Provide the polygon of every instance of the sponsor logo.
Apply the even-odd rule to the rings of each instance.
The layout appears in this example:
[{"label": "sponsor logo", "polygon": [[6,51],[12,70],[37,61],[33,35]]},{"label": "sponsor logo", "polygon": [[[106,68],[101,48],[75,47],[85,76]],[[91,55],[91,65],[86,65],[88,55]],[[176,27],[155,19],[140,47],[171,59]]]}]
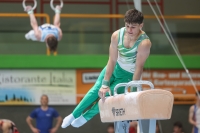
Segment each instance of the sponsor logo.
[{"label": "sponsor logo", "polygon": [[89,73],[83,73],[82,78],[83,83],[95,83],[99,76],[100,72],[91,72]]},{"label": "sponsor logo", "polygon": [[47,117],[50,117],[52,115],[50,114],[46,114]]},{"label": "sponsor logo", "polygon": [[121,116],[125,115],[125,108],[121,108],[117,109],[114,107],[113,106],[112,111],[114,117],[117,116]]}]

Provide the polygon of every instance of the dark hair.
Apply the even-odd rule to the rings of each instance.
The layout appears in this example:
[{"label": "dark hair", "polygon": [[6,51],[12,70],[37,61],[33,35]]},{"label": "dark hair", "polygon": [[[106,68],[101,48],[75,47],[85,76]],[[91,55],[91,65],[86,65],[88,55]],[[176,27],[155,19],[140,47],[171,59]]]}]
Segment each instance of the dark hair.
[{"label": "dark hair", "polygon": [[135,9],[131,9],[129,10],[125,13],[124,22],[130,24],[136,23],[140,24],[143,23],[143,18],[144,20],[143,14],[139,11]]},{"label": "dark hair", "polygon": [[114,128],[114,123],[110,123],[108,126],[108,128],[111,128],[109,127]]},{"label": "dark hair", "polygon": [[174,123],[174,126],[176,126],[182,129],[182,123],[178,121]]},{"label": "dark hair", "polygon": [[55,52],[57,49],[58,41],[56,37],[52,36],[51,36],[47,38],[47,44],[51,52]]}]

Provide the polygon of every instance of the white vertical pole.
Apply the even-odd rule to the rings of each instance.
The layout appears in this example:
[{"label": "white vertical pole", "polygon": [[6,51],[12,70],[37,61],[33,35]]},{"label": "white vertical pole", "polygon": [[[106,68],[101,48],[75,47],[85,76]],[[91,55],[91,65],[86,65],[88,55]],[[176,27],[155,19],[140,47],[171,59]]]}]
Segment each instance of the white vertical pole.
[{"label": "white vertical pole", "polygon": [[141,12],[142,12],[142,1],[140,0],[134,0],[134,4],[135,8]]},{"label": "white vertical pole", "polygon": [[156,120],[154,119],[150,119],[149,128],[149,133],[155,133],[156,129]]}]

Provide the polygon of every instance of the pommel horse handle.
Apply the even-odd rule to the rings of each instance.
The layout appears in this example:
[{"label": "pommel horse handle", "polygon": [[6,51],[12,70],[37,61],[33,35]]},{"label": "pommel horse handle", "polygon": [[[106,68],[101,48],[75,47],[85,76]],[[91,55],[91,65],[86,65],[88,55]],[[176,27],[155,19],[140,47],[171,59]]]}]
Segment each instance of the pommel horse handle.
[{"label": "pommel horse handle", "polygon": [[140,91],[142,91],[141,84],[149,85],[151,89],[154,89],[154,86],[151,82],[147,81],[140,80],[136,81],[131,81],[127,83],[121,83],[115,86],[114,91],[114,96],[118,95],[117,94],[118,87],[119,88],[123,86],[125,86],[125,94],[129,93],[128,90],[129,87],[135,87],[139,88]]}]

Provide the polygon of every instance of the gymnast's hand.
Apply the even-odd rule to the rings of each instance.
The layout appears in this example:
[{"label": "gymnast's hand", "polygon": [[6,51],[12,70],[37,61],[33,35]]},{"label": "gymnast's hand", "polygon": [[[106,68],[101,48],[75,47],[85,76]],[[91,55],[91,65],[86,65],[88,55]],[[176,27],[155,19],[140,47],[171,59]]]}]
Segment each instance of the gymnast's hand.
[{"label": "gymnast's hand", "polygon": [[98,93],[99,97],[101,98],[104,103],[105,101],[105,97],[107,92],[109,92],[110,96],[111,96],[110,88],[109,87],[105,88],[106,87],[101,87]]},{"label": "gymnast's hand", "polygon": [[63,8],[61,6],[57,5],[55,9],[57,10],[61,10]]},{"label": "gymnast's hand", "polygon": [[28,12],[32,10],[32,6],[25,6],[27,7],[23,10],[27,12]]},{"label": "gymnast's hand", "polygon": [[53,128],[48,131],[51,133],[56,133],[57,129],[56,127]]}]

